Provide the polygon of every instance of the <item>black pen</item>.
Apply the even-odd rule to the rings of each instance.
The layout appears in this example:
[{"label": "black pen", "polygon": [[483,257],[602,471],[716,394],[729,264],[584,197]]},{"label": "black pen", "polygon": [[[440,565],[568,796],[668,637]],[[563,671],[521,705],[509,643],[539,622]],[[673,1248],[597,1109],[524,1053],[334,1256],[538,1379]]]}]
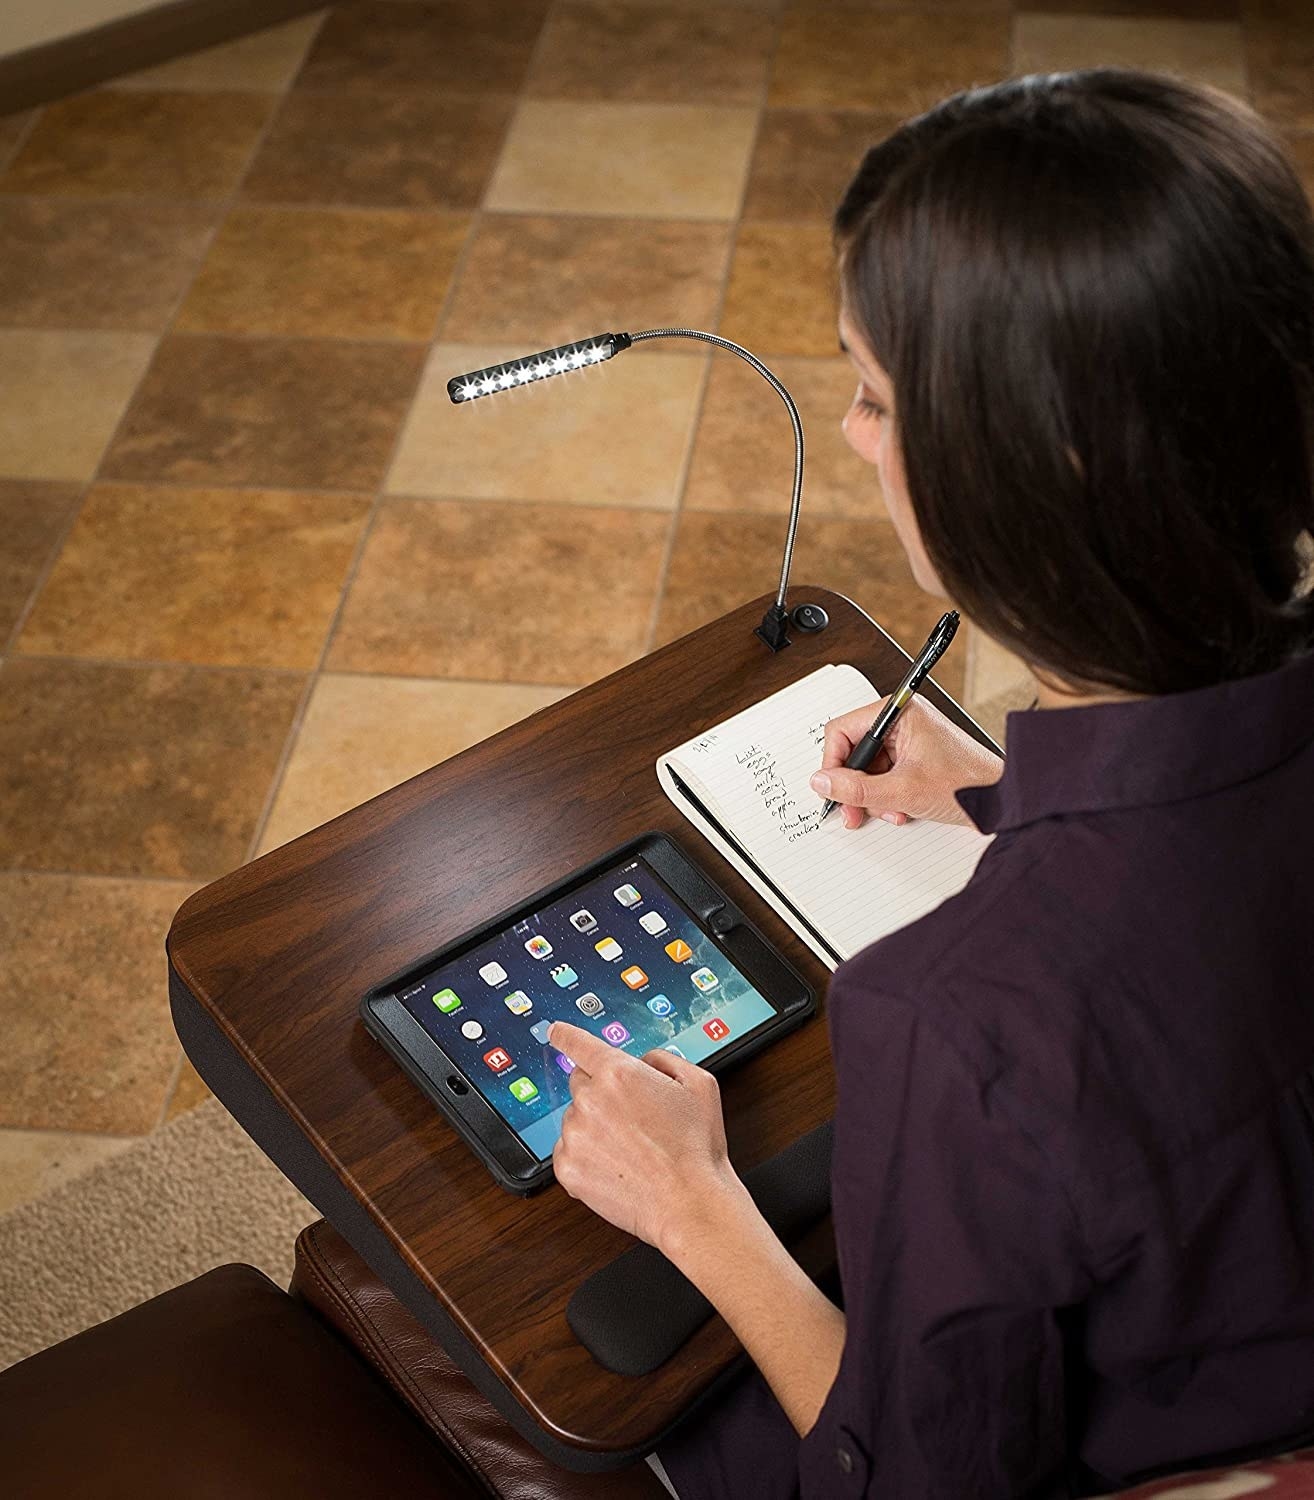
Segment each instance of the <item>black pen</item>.
[{"label": "black pen", "polygon": [[[958,611],[949,611],[941,618],[918,655],[912,662],[907,674],[883,707],[871,727],[855,747],[845,764],[847,769],[865,770],[875,758],[891,726],[943,654],[955,635],[960,619]],[[828,799],[822,809],[821,822],[837,804]]]}]

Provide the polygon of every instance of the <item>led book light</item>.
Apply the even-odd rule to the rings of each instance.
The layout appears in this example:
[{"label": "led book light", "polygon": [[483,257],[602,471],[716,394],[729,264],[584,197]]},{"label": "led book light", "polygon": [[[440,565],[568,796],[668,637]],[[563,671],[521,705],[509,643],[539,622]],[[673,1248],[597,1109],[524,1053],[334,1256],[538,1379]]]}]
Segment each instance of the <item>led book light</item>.
[{"label": "led book light", "polygon": [[826,612],[817,604],[801,604],[790,614],[784,604],[800,509],[804,453],[802,428],[797,407],[783,384],[764,364],[743,347],[718,336],[697,330],[668,328],[629,333],[606,333],[454,377],[446,386],[452,403],[462,404],[603,363],[637,343],[655,338],[684,338],[702,341],[738,355],[766,379],[787,407],[795,439],[795,464],[791,505],[777,596],[754,633],[775,651],[789,644],[786,628],[790,618],[800,630],[817,631],[829,624]]}]

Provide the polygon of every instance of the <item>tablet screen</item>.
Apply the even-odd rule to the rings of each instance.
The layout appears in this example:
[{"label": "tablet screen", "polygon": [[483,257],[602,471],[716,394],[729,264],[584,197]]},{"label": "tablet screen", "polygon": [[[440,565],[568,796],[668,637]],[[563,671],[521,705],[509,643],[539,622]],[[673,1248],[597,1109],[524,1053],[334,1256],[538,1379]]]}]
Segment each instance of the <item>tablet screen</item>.
[{"label": "tablet screen", "polygon": [[637,1056],[662,1046],[697,1064],[774,1019],[778,1011],[735,966],[645,860],[628,860],[437,968],[399,993],[400,1000],[539,1161],[550,1158],[569,1099],[569,1061],[547,1042],[547,1028],[554,1020],[566,1020]]}]

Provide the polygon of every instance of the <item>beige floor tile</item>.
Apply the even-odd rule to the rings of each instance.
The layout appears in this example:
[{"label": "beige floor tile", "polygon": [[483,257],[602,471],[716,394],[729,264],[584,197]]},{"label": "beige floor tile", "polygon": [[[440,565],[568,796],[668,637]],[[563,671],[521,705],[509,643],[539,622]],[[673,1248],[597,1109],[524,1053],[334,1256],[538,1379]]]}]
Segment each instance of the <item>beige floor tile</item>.
[{"label": "beige floor tile", "polygon": [[0,875],[0,949],[7,957],[0,971],[0,1016],[6,1043],[0,1051],[0,1125],[142,1134],[156,1126],[174,1070],[179,1046],[170,1019],[163,942],[173,914],[190,890],[173,883],[12,874]]},{"label": "beige floor tile", "polygon": [[112,88],[150,90],[281,92],[289,86],[301,64],[324,16],[322,11],[247,35],[228,43],[184,55],[163,64],[113,80]]},{"label": "beige floor tile", "polygon": [[183,202],[85,201],[46,197],[0,198],[0,325],[159,332],[165,326],[197,269],[221,211],[213,204]]},{"label": "beige floor tile", "polygon": [[0,477],[44,479],[86,479],[93,473],[149,361],[156,339],[148,334],[65,331],[0,330]]},{"label": "beige floor tile", "polygon": [[738,211],[756,124],[756,111],[707,105],[622,104],[527,100],[518,109],[485,201],[488,209],[507,212],[572,213],[665,219],[731,220]]},{"label": "beige floor tile", "polygon": [[0,653],[27,603],[38,579],[81,491],[77,485],[0,480]]},{"label": "beige floor tile", "polygon": [[719,332],[761,357],[770,354],[826,356],[837,350],[834,254],[829,229],[825,224],[744,223],[740,228]]},{"label": "beige floor tile", "polygon": [[967,704],[982,702],[1008,694],[1018,695],[1028,704],[1035,695],[1035,683],[1026,664],[975,627],[971,627],[971,635],[969,655],[970,665],[964,690]]},{"label": "beige floor tile", "polygon": [[1026,14],[1016,18],[1014,38],[1014,68],[1019,73],[1059,71],[1103,65],[1133,67],[1182,75],[1244,96],[1247,86],[1240,29],[1235,23],[1191,21],[1177,18]]},{"label": "beige floor tile", "polygon": [[655,511],[400,500],[383,508],[372,532],[327,664],[330,669],[456,679],[571,685],[590,682],[636,659],[644,650],[671,518]]},{"label": "beige floor tile", "polygon": [[241,864],[246,853],[305,685],[300,674],[181,667],[139,667],[10,657],[0,673],[0,868],[196,880],[212,879]]},{"label": "beige floor tile", "polygon": [[752,13],[724,8],[673,8],[663,0],[568,0],[555,6],[546,24],[526,86],[527,94],[546,98],[634,100],[756,105],[763,91],[776,28],[769,12]]},{"label": "beige floor tile", "polygon": [[[800,526],[788,598],[791,605],[806,601],[810,583],[844,594],[860,606],[907,651],[917,651],[943,612],[945,603],[922,592],[914,582],[895,531],[888,523],[814,518]],[[671,641],[745,602],[773,593],[778,582],[783,529],[779,518],[755,515],[699,514],[685,512],[680,518],[657,630],[658,643]],[[946,691],[959,696],[963,686],[966,654],[955,646],[944,658],[933,676]]]},{"label": "beige floor tile", "polygon": [[432,334],[456,261],[469,229],[469,217],[379,210],[309,210],[245,207],[234,209],[223,225],[177,318],[176,329],[189,332],[250,333],[313,337],[428,339]]},{"label": "beige floor tile", "polygon": [[449,378],[512,358],[521,351],[509,346],[436,345],[407,424],[386,486],[391,493],[496,500],[538,500],[600,506],[675,507],[705,368],[703,356],[620,354],[600,367],[556,378],[465,405],[453,405],[445,390]]},{"label": "beige floor tile", "polygon": [[158,197],[225,198],[233,192],[274,106],[274,96],[244,93],[152,93],[106,90],[76,95],[46,107],[0,180],[0,191],[81,196],[149,195]]},{"label": "beige floor tile", "polygon": [[17,648],[21,653],[286,668],[309,670],[316,664],[371,503],[367,496],[248,490],[192,490],[107,484],[93,488],[21,635]]},{"label": "beige floor tile", "polygon": [[774,107],[869,109],[902,117],[921,111],[943,97],[970,85],[994,81],[1008,71],[1009,19],[1006,15],[954,14],[827,9],[791,11],[784,16],[768,101]]},{"label": "beige floor tile", "polygon": [[1093,14],[1142,18],[1160,16],[1199,20],[1237,20],[1241,11],[1241,0],[1018,0],[1017,9],[1022,12],[1034,11],[1063,14]]},{"label": "beige floor tile", "polygon": [[792,220],[819,219],[829,222],[844,192],[867,150],[887,136],[898,123],[893,117],[869,111],[847,110],[767,110],[763,116],[750,169],[744,209],[744,219]]},{"label": "beige floor tile", "polygon": [[380,484],[422,369],[425,347],[419,344],[180,335],[162,341],[105,463],[102,476],[116,479],[289,488],[371,490]]},{"label": "beige floor tile", "polygon": [[[730,355],[714,357],[683,502],[686,510],[755,511],[782,517],[787,514],[793,475],[795,445],[788,414],[777,396],[755,371]],[[861,520],[882,519],[886,514],[876,469],[860,459],[845,441],[839,424],[855,392],[856,376],[846,359],[776,358],[768,364],[796,400],[804,430],[805,462],[801,525],[816,516],[846,516]]]},{"label": "beige floor tile", "polygon": [[559,700],[570,689],[501,684],[325,674],[317,681],[259,848],[262,853],[285,843]]},{"label": "beige floor tile", "polygon": [[444,341],[471,343],[513,342],[527,353],[609,331],[679,326],[713,331],[730,244],[729,227],[721,224],[633,220],[488,215],[478,225],[440,331]]},{"label": "beige floor tile", "polygon": [[184,1056],[181,1061],[179,1076],[166,1109],[166,1120],[171,1120],[202,1103],[211,1096],[210,1091],[190,1061]]},{"label": "beige floor tile", "polygon": [[43,1196],[114,1156],[132,1144],[132,1137],[67,1132],[0,1128],[0,1214]]},{"label": "beige floor tile", "polygon": [[478,206],[500,150],[513,109],[513,100],[507,96],[342,95],[295,91],[285,98],[241,188],[244,199],[284,203],[355,204],[360,206],[470,209]]},{"label": "beige floor tile", "polygon": [[14,152],[33,118],[35,112],[28,111],[15,114],[8,114],[0,118],[0,170],[6,165],[8,159]]}]

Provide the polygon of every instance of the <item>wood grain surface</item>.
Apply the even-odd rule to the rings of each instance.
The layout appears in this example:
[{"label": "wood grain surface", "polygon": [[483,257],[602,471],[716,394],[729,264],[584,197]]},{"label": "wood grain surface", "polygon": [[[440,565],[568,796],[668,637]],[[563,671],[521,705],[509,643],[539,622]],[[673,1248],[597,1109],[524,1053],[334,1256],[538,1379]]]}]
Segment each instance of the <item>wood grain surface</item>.
[{"label": "wood grain surface", "polygon": [[[599,1452],[650,1443],[741,1351],[723,1321],[714,1317],[661,1369],[640,1381],[607,1373],[574,1339],[564,1313],[577,1283],[634,1242],[553,1187],[524,1200],[503,1192],[420,1092],[360,1026],[356,1005],[369,986],[631,837],[652,829],[669,832],[823,996],[828,975],[814,956],[678,813],[659,789],[653,765],[658,755],[828,662],[852,662],[884,693],[907,666],[904,655],[858,607],[825,589],[791,588],[790,601],[823,603],[831,626],[772,655],[752,634],[768,600],[747,605],[197,892],[179,911],[168,942],[172,968],[396,1247],[425,1289],[443,1305],[537,1424],[566,1444]],[[820,1015],[721,1080],[731,1155],[741,1170],[774,1153],[833,1113],[833,1082],[823,998]],[[988,744],[988,739],[932,684],[927,695]]]}]

